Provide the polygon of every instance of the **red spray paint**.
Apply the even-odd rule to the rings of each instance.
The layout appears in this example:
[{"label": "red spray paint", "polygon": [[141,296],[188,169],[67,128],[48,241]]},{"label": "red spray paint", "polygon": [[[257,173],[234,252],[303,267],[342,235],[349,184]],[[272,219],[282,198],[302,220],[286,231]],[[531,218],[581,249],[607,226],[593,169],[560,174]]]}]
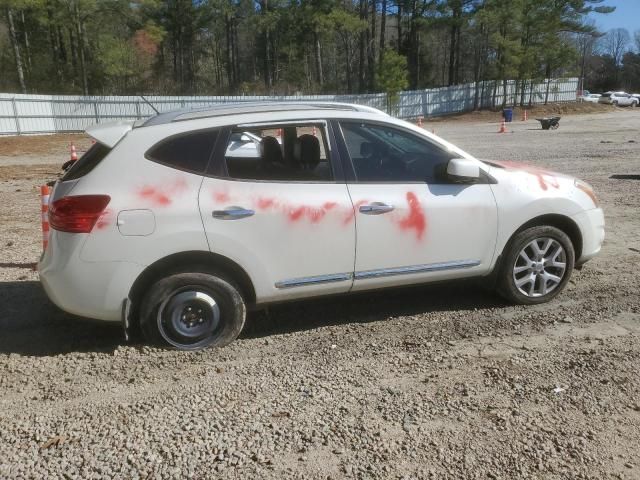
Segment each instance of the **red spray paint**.
[{"label": "red spray paint", "polygon": [[254,202],[257,208],[264,211],[276,209],[286,215],[289,220],[294,223],[305,219],[313,223],[318,223],[325,217],[328,212],[337,206],[337,202],[326,202],[320,207],[305,205],[294,206],[270,197],[260,197]]},{"label": "red spray paint", "polygon": [[164,193],[155,187],[151,186],[145,186],[138,191],[139,196],[148,201],[158,206],[166,206],[171,203],[171,199]]},{"label": "red spray paint", "polygon": [[184,192],[187,188],[187,182],[183,179],[178,179],[163,187],[148,185],[144,186],[138,190],[138,196],[158,207],[164,207],[170,205],[172,202],[172,196],[178,195]]},{"label": "red spray paint", "polygon": [[426,218],[419,200],[415,193],[411,192],[407,192],[406,196],[408,204],[409,211],[406,217],[400,219],[399,224],[400,228],[404,230],[415,230],[416,238],[421,241],[426,229]]},{"label": "red spray paint", "polygon": [[107,209],[102,214],[98,219],[95,225],[96,229],[100,230],[104,230],[105,229],[110,225],[112,218],[112,214],[111,210]]},{"label": "red spray paint", "polygon": [[296,207],[289,210],[288,215],[289,221],[296,222],[303,219],[308,219],[312,223],[319,223],[325,216],[328,211],[321,207],[313,207],[304,205],[302,206]]},{"label": "red spray paint", "polygon": [[525,172],[536,177],[539,185],[542,190],[547,191],[550,186],[557,189],[560,187],[557,177],[554,173],[544,169],[530,165],[522,163],[510,161],[492,161],[492,162],[511,170],[517,170]]},{"label": "red spray paint", "polygon": [[368,204],[368,200],[364,199],[365,200],[360,200],[355,203],[353,207],[354,208],[351,208],[343,218],[343,225],[345,226],[351,223],[355,218],[356,213],[362,205]]},{"label": "red spray paint", "polygon": [[275,199],[266,197],[260,197],[257,201],[257,205],[259,209],[263,210],[267,210],[276,207],[278,203]]},{"label": "red spray paint", "polygon": [[222,203],[227,202],[230,200],[230,195],[226,192],[213,192],[213,196],[214,200],[218,203]]}]

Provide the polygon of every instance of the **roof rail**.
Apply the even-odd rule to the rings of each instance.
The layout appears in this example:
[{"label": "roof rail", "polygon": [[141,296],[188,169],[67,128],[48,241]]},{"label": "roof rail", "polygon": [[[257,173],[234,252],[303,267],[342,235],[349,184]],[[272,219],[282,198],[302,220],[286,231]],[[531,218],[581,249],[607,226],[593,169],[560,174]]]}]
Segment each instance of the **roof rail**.
[{"label": "roof rail", "polygon": [[362,105],[335,102],[311,101],[266,101],[264,102],[245,102],[216,104],[211,106],[191,109],[184,109],[162,113],[149,118],[142,126],[149,126],[191,120],[249,113],[257,113],[313,110],[322,109],[333,110],[356,111],[386,115],[385,113],[375,108]]}]

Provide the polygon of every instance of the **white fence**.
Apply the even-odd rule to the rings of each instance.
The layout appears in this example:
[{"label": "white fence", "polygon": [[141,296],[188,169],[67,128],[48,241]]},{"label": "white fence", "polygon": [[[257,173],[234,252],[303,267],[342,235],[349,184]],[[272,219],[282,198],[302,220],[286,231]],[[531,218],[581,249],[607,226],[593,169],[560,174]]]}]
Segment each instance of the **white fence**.
[{"label": "white fence", "polygon": [[[230,102],[277,100],[299,101],[309,100],[324,101],[335,101],[362,104],[384,110],[400,118],[413,119],[420,117],[429,117],[469,111],[477,104],[479,108],[488,108],[502,105],[505,95],[502,81],[484,81],[477,85],[473,83],[441,88],[401,92],[395,105],[388,106],[386,94],[285,96],[152,96],[146,97],[160,112],[184,108],[190,108]],[[139,96],[77,96],[0,94],[0,134],[21,134],[83,131],[89,125],[109,121],[145,118],[155,113]],[[507,81],[506,100],[507,105],[519,103],[524,99],[525,104],[544,104],[548,92],[548,102],[575,102],[578,85],[578,78],[564,78],[532,83],[531,81],[523,82],[517,87],[515,81]]]}]

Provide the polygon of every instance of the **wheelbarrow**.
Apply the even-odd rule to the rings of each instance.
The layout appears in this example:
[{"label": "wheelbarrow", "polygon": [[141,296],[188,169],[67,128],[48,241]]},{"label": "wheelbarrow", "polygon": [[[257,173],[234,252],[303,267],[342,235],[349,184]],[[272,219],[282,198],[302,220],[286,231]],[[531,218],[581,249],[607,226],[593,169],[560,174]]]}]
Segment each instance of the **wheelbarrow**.
[{"label": "wheelbarrow", "polygon": [[551,129],[554,130],[558,128],[559,126],[559,122],[561,117],[557,116],[559,117],[553,117],[537,118],[537,119],[541,124],[541,126],[543,130],[547,130]]}]

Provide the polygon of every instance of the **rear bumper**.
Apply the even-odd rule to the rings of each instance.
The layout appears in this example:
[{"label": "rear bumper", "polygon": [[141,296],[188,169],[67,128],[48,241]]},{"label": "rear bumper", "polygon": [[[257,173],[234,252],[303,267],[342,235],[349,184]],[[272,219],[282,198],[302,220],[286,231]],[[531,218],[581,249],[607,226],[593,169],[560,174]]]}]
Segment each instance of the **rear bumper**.
[{"label": "rear bumper", "polygon": [[121,322],[123,304],[135,280],[143,270],[143,266],[127,262],[84,262],[79,257],[79,252],[86,236],[81,234],[69,234],[52,231],[49,245],[39,263],[38,268],[41,282],[50,300],[63,310],[76,315],[100,320],[117,322]]},{"label": "rear bumper", "polygon": [[576,259],[576,266],[580,266],[597,255],[600,251],[605,237],[605,222],[603,210],[599,208],[585,211],[578,213],[572,217],[580,229],[583,243],[581,256]]}]

